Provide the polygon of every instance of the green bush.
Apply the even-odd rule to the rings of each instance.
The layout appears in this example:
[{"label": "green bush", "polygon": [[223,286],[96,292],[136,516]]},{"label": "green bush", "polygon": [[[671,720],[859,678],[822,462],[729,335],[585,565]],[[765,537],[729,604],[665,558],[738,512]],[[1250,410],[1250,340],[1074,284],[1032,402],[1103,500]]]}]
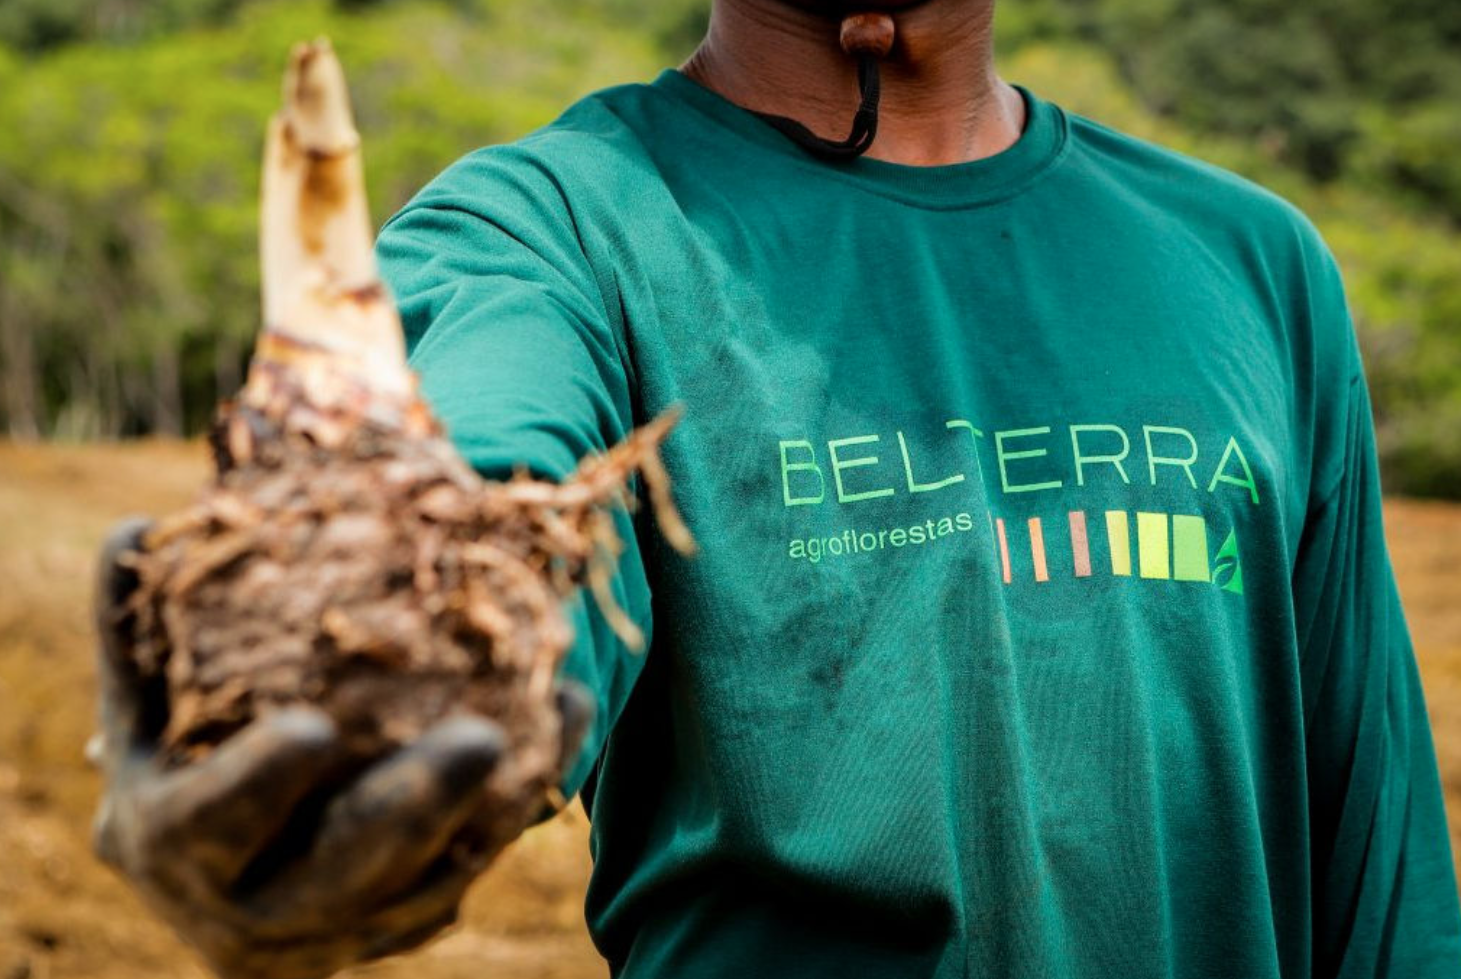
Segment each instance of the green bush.
[{"label": "green bush", "polygon": [[[509,139],[547,121],[577,96],[607,84],[646,78],[689,53],[704,24],[707,0],[216,0],[3,0],[0,4],[0,195],[0,424],[14,436],[84,437],[194,432],[205,426],[217,398],[237,388],[257,320],[256,200],[263,122],[278,102],[278,82],[290,43],[320,34],[332,37],[351,75],[376,216],[382,219],[452,159],[479,145]],[[1461,7],[1450,0],[1411,0],[1370,10],[1357,0],[1329,0],[1301,8],[1266,0],[1217,5],[1193,0],[1017,0],[1000,11],[1003,72],[1077,112],[1244,173],[1294,201],[1315,219],[1342,261],[1374,391],[1386,483],[1392,490],[1461,497],[1461,205],[1461,132]]]},{"label": "green bush", "polygon": [[652,39],[612,21],[521,0],[478,4],[382,3],[356,13],[322,2],[254,2],[236,12],[226,28],[193,29],[127,45],[76,43],[31,60],[0,55],[0,131],[22,136],[0,141],[0,408],[11,434],[82,437],[193,432],[206,424],[217,396],[235,389],[257,321],[256,198],[264,121],[278,103],[279,78],[291,43],[320,34],[331,36],[351,76],[360,127],[368,138],[367,169],[376,215],[382,219],[452,159],[477,146],[514,137],[547,121],[578,95],[609,83],[651,75],[662,58]]}]

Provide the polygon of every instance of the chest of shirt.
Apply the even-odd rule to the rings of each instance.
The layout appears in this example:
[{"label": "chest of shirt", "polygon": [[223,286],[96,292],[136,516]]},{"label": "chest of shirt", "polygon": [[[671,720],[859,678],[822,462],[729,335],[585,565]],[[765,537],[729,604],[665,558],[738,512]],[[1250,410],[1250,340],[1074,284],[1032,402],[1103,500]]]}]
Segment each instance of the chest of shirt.
[{"label": "chest of shirt", "polygon": [[[1109,574],[1158,581],[1214,582],[1217,556],[1240,529],[1284,547],[1295,459],[1283,327],[1272,299],[1199,237],[1162,228],[1109,233],[1101,242],[1038,207],[1024,206],[868,232],[869,222],[854,213],[834,221],[830,239],[750,241],[687,231],[678,267],[641,269],[644,294],[625,302],[646,411],[681,402],[687,421],[671,448],[693,525],[743,560],[777,567],[811,588],[838,561],[897,576],[938,545],[981,548],[993,559],[984,571],[1006,586]],[[636,324],[636,298],[653,315]]]}]

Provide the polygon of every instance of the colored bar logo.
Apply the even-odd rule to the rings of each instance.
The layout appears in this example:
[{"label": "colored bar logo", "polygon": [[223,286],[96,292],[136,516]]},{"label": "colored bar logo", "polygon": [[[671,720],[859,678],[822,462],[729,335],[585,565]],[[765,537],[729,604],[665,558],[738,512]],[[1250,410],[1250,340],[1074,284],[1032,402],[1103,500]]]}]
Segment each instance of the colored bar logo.
[{"label": "colored bar logo", "polygon": [[1105,515],[1110,556],[1113,576],[1131,576],[1131,562],[1128,515],[1125,511],[1107,511]]},{"label": "colored bar logo", "polygon": [[1137,519],[1139,566],[1140,577],[1148,579],[1170,579],[1168,519],[1167,515],[1159,513],[1138,512]]},{"label": "colored bar logo", "polygon": [[[1133,541],[1131,514],[1125,511],[1103,512],[1111,575],[1131,578],[1134,572],[1141,579],[1220,584],[1225,591],[1243,593],[1234,532],[1229,534],[1216,556],[1217,566],[1212,565],[1206,519],[1200,515],[1138,511],[1135,515],[1135,537]],[[1094,574],[1090,531],[1085,510],[1067,512],[1072,574],[1074,578],[1089,578]],[[1030,517],[1026,522],[1033,579],[1041,584],[1050,580],[1049,549],[1045,525],[1040,517]],[[1003,518],[993,519],[1002,578],[1007,585],[1014,581],[1011,552],[1017,545],[1018,523],[1010,529]]]},{"label": "colored bar logo", "polygon": [[1029,519],[1028,526],[1035,577],[1037,581],[1044,582],[1050,580],[1046,560],[1043,530],[1040,518],[1034,517]]},{"label": "colored bar logo", "polygon": [[1174,515],[1172,519],[1173,569],[1175,579],[1181,581],[1206,582],[1210,580],[1206,521],[1202,516]]},{"label": "colored bar logo", "polygon": [[1088,577],[1092,574],[1086,518],[1084,511],[1070,511],[1068,515],[1073,557],[1074,573],[1076,577]]},{"label": "colored bar logo", "polygon": [[1004,584],[1012,583],[1012,575],[1004,519],[996,519],[997,536]]}]

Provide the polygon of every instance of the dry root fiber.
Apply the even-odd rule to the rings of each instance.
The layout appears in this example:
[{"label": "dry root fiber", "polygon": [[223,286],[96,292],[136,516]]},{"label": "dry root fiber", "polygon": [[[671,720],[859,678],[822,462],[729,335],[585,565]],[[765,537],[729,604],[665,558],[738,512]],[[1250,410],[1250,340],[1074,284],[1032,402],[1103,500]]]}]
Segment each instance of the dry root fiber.
[{"label": "dry root fiber", "polygon": [[194,507],[156,523],[137,562],[138,664],[144,674],[164,678],[171,711],[162,741],[177,764],[205,752],[263,712],[304,700],[334,715],[357,762],[380,756],[453,712],[474,711],[504,726],[511,749],[487,785],[483,830],[496,837],[534,816],[555,784],[560,747],[552,678],[572,638],[561,607],[574,588],[587,585],[627,641],[638,638],[633,626],[613,604],[608,585],[619,550],[612,510],[634,503],[627,488],[638,473],[669,541],[688,552],[693,543],[674,510],[658,450],[674,419],[657,419],[559,485],[523,478],[485,483],[456,455],[421,399],[405,363],[396,311],[375,278],[356,138],[340,69],[326,43],[297,48],[286,80],[284,109],[271,126],[265,169],[262,234],[266,324],[247,383],[236,402],[222,407],[214,439],[219,475]]}]

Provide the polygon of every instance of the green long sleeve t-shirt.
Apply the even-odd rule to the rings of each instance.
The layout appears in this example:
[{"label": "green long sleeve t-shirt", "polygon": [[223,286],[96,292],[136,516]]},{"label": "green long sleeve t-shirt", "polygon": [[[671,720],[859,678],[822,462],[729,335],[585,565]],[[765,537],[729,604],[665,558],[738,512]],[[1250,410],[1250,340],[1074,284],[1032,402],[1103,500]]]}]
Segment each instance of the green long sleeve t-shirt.
[{"label": "green long sleeve t-shirt", "polygon": [[444,172],[383,229],[378,250],[402,308],[413,363],[460,451],[485,475],[525,467],[555,477],[673,404],[685,410],[665,456],[700,557],[675,556],[645,515],[626,519],[618,599],[652,638],[647,654],[624,649],[590,601],[571,608],[579,639],[565,668],[597,695],[598,718],[566,788],[582,791],[594,828],[588,923],[614,974],[637,979],[924,977],[1406,977],[1461,977],[1461,922],[1434,755],[1417,671],[1384,543],[1370,406],[1339,274],[1316,230],[1291,206],[1235,176],[1099,126],[1022,90],[1029,116],[1018,143],[990,159],[933,168],[813,159],[757,118],[672,71],[588,97],[535,135],[471,154]]}]

